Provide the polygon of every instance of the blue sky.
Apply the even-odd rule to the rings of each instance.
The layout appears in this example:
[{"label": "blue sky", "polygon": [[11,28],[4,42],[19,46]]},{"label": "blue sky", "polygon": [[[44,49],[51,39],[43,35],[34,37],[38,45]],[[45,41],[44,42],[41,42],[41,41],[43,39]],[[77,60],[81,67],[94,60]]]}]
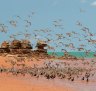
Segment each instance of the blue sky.
[{"label": "blue sky", "polygon": [[[55,40],[53,39],[57,38],[55,36],[56,33],[60,33],[65,34],[67,32],[74,31],[79,33],[83,33],[82,32],[78,26],[76,26],[76,21],[78,21],[82,22],[83,25],[89,28],[92,33],[96,33],[96,0],[0,0],[0,23],[3,23],[8,26],[8,32],[7,34],[0,32],[0,42],[4,41],[5,40],[10,40],[9,35],[14,34],[18,32],[23,32],[25,29],[24,24],[25,23],[21,20],[28,19],[28,16],[32,14],[32,12],[36,12],[35,13],[30,21],[32,22],[32,25],[28,30],[30,34],[33,34],[33,30],[40,29],[50,29],[52,30],[51,35],[52,33],[51,39]],[[18,27],[15,28],[10,25],[9,22],[10,19],[15,19],[18,14],[22,19],[20,20],[18,20]],[[58,19],[62,19],[62,24],[64,25],[64,29],[62,30],[53,26],[53,21]],[[79,41],[73,39],[74,45],[78,46]],[[42,37],[46,37],[48,35],[41,33]],[[94,49],[93,47],[89,47],[91,46],[89,45],[85,48]],[[55,47],[55,44],[53,42],[49,44]],[[60,51],[61,46],[56,49],[56,51]],[[35,41],[34,40],[30,39],[30,40],[34,45]],[[69,41],[65,40],[62,40],[62,41],[67,43]],[[85,42],[86,41],[82,41],[83,45]],[[79,11],[82,10],[82,12]],[[96,39],[96,37],[93,38]],[[70,52],[70,49],[69,50]]]}]

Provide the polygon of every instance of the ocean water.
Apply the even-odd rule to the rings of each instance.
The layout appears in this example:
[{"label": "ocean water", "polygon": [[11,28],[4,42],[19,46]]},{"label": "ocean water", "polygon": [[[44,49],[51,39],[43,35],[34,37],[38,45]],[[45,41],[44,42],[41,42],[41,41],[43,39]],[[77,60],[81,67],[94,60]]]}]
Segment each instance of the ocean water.
[{"label": "ocean water", "polygon": [[[94,54],[96,54],[96,53],[92,52],[88,53],[88,54],[87,56],[85,52],[68,52],[69,54],[74,56],[78,58],[94,58],[95,57]],[[64,53],[62,52],[55,52],[53,55],[53,52],[48,52],[49,55],[52,55],[59,56],[59,57],[64,55]]]}]

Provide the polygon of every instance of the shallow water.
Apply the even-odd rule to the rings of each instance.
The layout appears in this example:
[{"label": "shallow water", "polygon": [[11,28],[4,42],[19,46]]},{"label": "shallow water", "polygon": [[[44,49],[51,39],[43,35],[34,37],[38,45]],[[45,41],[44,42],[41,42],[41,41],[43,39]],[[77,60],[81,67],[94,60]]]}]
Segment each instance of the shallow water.
[{"label": "shallow water", "polygon": [[[94,58],[94,54],[96,54],[96,53],[92,52],[90,52],[87,56],[85,52],[68,52],[69,54],[75,56],[79,58],[80,57],[90,58]],[[55,54],[53,55],[59,56],[63,56],[65,54],[62,52],[55,52]],[[49,55],[52,55],[53,52],[48,52]]]}]

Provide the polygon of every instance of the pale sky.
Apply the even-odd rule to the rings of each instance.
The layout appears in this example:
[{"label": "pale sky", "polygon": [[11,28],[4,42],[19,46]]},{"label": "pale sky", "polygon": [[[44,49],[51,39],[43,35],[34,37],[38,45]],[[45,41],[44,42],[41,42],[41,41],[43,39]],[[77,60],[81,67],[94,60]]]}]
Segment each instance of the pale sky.
[{"label": "pale sky", "polygon": [[[48,29],[53,30],[49,33],[51,34],[50,39],[56,40],[55,34],[59,33],[64,34],[65,34],[68,32],[73,31],[77,32],[81,34],[83,34],[84,33],[80,30],[82,29],[76,25],[76,22],[79,21],[85,26],[89,28],[91,33],[96,33],[96,0],[0,0],[0,24],[3,23],[7,26],[8,26],[8,31],[6,34],[1,32],[0,33],[0,42],[4,41],[5,40],[10,40],[9,35],[14,34],[16,33],[25,31],[24,22],[24,20],[28,19],[29,14],[30,15],[32,15],[32,17],[30,20],[32,24],[31,27],[28,28],[28,32],[34,36],[34,30],[44,29]],[[59,23],[62,24],[64,29],[56,28],[53,25],[53,21],[55,21],[56,20],[63,20]],[[80,37],[82,40],[81,42],[75,39],[72,39],[72,44],[73,42],[75,46],[78,47],[78,44],[83,43],[83,44],[87,43],[84,38],[83,40],[81,35]],[[12,19],[16,19],[17,23],[18,23],[16,28],[12,27],[9,23],[10,19],[11,21]],[[41,34],[36,37],[43,39],[48,35],[46,33],[44,34],[41,32],[38,33]],[[93,45],[91,45],[87,44],[86,49],[90,49],[94,50],[94,49]],[[59,40],[62,41],[64,43],[71,43],[69,42],[71,41],[65,40]],[[56,41],[49,44],[54,47],[57,45],[55,45]],[[35,40],[32,40],[32,38],[29,40],[33,43],[31,44],[35,44]],[[17,39],[23,39],[23,36],[18,36]],[[60,51],[61,49],[61,46],[57,48],[56,51]],[[19,16],[23,19],[17,19],[16,16]],[[95,40],[96,40],[96,36],[91,37]],[[33,16],[32,13],[32,12],[34,12]],[[63,49],[65,47],[63,46],[62,46]],[[67,50],[71,51],[70,49]]]}]

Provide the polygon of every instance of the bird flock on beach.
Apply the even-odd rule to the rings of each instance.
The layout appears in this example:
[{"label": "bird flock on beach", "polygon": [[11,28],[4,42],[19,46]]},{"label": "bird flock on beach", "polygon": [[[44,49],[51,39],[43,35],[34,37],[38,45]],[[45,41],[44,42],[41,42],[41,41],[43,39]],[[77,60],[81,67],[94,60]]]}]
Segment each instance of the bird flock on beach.
[{"label": "bird flock on beach", "polygon": [[32,58],[30,59],[27,58],[27,61],[26,58],[23,54],[21,57],[14,55],[15,56],[10,55],[8,59],[6,59],[6,63],[11,64],[11,67],[7,68],[5,66],[1,66],[0,69],[0,73],[4,73],[9,74],[16,76],[24,76],[28,75],[32,77],[34,77],[38,79],[40,78],[44,78],[49,79],[47,80],[58,78],[56,79],[61,79],[67,81],[78,81],[89,82],[94,80],[95,82],[96,76],[96,60],[92,59],[90,61],[86,60],[78,60],[76,59],[72,61],[71,59],[68,61],[65,60],[65,61],[56,60],[54,61],[48,59],[48,60],[44,62],[40,65],[41,64],[37,65],[39,64],[34,64],[31,66],[26,65],[26,61],[31,62],[35,61]]},{"label": "bird flock on beach", "polygon": [[[79,20],[76,21],[75,24],[79,29],[79,32],[74,30],[65,32],[65,26],[62,19],[53,20],[52,23],[52,28],[55,28],[53,29],[48,28],[36,29],[31,29],[32,25],[33,24],[32,19],[35,14],[35,12],[32,12],[30,16],[29,14],[27,17],[27,19],[24,19],[20,16],[16,15],[15,18],[16,19],[10,19],[8,22],[12,29],[18,29],[19,23],[19,21],[22,21],[23,25],[23,31],[18,31],[18,30],[12,34],[8,35],[9,37],[9,39],[16,39],[20,36],[25,37],[23,38],[36,41],[40,40],[44,40],[45,43],[48,44],[47,49],[52,51],[54,55],[54,53],[58,50],[56,49],[60,49],[61,52],[67,53],[68,51],[69,50],[83,52],[81,51],[85,52],[86,56],[89,55],[90,52],[93,52],[93,50],[91,50],[91,47],[93,47],[95,52],[96,44],[96,39],[92,39],[96,37],[96,33],[94,33],[90,30],[88,26],[86,26]],[[84,81],[89,82],[89,81],[92,77],[96,77],[96,60],[86,61],[82,59],[82,60],[80,59],[82,67],[78,65],[80,65],[80,63],[78,63],[77,59],[72,60],[75,62],[68,63],[66,60],[66,62],[62,62],[48,61],[48,63],[45,62],[40,68],[39,66],[34,64],[34,66],[33,67],[29,66],[25,66],[27,65],[21,61],[25,62],[23,58],[23,57],[18,58],[20,59],[16,58],[17,63],[13,60],[8,60],[5,62],[10,62],[10,63],[12,67],[10,68],[0,67],[0,73],[6,72],[7,74],[11,73],[11,74],[16,76],[21,75],[26,76],[24,75],[28,74],[33,77],[40,78],[40,77],[44,77],[47,79],[53,79],[55,78],[66,79],[70,81],[74,81],[78,79]],[[6,37],[9,30],[9,26],[5,26],[7,25],[1,23],[0,26],[0,32],[5,33]],[[82,9],[80,9],[81,14],[82,13],[85,13],[86,11]],[[38,57],[35,59],[39,61],[39,58]],[[18,64],[18,62],[22,63],[21,64]],[[94,52],[94,56],[96,56],[96,55]],[[15,68],[16,65],[18,68]],[[30,61],[34,61],[32,60],[30,59]],[[72,67],[72,63],[74,63],[73,65]],[[22,68],[19,68],[20,66]],[[89,48],[87,47],[90,46]],[[40,56],[43,57],[45,56]],[[77,45],[78,43],[78,47]]]}]

